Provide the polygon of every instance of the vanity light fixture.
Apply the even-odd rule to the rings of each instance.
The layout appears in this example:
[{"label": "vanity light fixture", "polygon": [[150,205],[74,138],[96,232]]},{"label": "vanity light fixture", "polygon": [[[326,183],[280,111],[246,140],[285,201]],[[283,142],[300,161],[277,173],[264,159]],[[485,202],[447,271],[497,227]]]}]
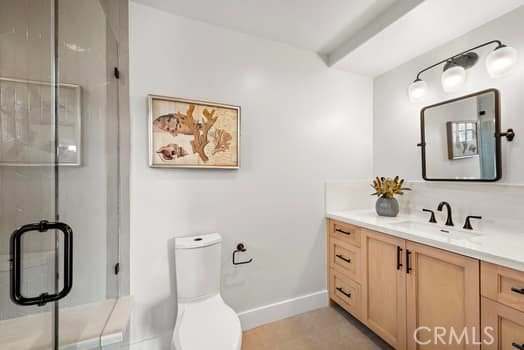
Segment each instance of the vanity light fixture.
[{"label": "vanity light fixture", "polygon": [[515,65],[517,61],[517,50],[511,47],[502,45],[498,47],[487,56],[486,63],[486,67],[488,72],[490,76],[495,78],[503,76],[510,72]]},{"label": "vanity light fixture", "polygon": [[412,102],[415,101],[424,96],[427,88],[427,83],[421,79],[417,78],[408,88],[408,94]]},{"label": "vanity light fixture", "polygon": [[408,94],[411,101],[415,101],[423,97],[427,88],[427,84],[422,80],[421,75],[425,72],[438,66],[444,64],[443,71],[441,78],[442,87],[445,92],[453,92],[458,90],[464,83],[466,79],[466,70],[472,67],[477,63],[479,56],[474,51],[480,48],[493,44],[497,45],[493,51],[486,57],[486,68],[489,75],[493,78],[501,77],[509,73],[515,65],[517,61],[518,54],[516,49],[505,45],[499,40],[492,40],[447,58],[432,65],[420,71],[417,75],[415,80],[408,88]]},{"label": "vanity light fixture", "polygon": [[453,92],[458,90],[464,83],[466,79],[466,71],[464,67],[457,64],[455,64],[451,67],[444,71],[441,77],[441,82],[444,92]]}]

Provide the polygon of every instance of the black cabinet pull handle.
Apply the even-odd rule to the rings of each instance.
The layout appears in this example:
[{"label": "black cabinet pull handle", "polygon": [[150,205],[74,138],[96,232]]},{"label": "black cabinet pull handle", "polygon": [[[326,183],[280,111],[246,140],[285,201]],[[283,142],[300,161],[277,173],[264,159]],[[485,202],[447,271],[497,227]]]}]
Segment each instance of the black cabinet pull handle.
[{"label": "black cabinet pull handle", "polygon": [[344,256],[337,254],[338,255],[334,255],[338,258],[348,263],[351,263],[351,259],[349,258],[345,258]]},{"label": "black cabinet pull handle", "polygon": [[[51,223],[44,220],[37,223],[24,225],[13,232],[10,238],[10,260],[11,264],[10,275],[10,296],[12,301],[16,304],[25,306],[34,305],[43,306],[50,302],[58,301],[68,295],[72,288],[73,282],[73,232],[70,226],[64,223],[58,222]],[[43,293],[36,297],[26,297],[21,294],[22,256],[22,236],[26,233],[31,231],[46,232],[49,230],[57,230],[62,232],[64,236],[64,253],[63,288],[60,292],[53,294]]]},{"label": "black cabinet pull handle", "polygon": [[397,246],[397,270],[399,270],[401,269],[403,265],[401,261],[402,261],[401,256],[401,254],[403,250],[400,246]]},{"label": "black cabinet pull handle", "polygon": [[524,344],[519,344],[514,342],[513,341],[512,346],[515,348],[520,350],[524,350]]},{"label": "black cabinet pull handle", "polygon": [[412,269],[410,265],[410,255],[412,254],[410,250],[408,248],[406,251],[406,273],[408,273],[409,274]]},{"label": "black cabinet pull handle", "polygon": [[339,228],[335,229],[335,231],[346,235],[351,235],[351,232],[345,231],[341,229],[337,229]]},{"label": "black cabinet pull handle", "polygon": [[338,287],[335,289],[344,295],[349,298],[351,298],[351,293],[348,293],[343,290],[343,288]]},{"label": "black cabinet pull handle", "polygon": [[524,288],[511,288],[511,291],[515,293],[522,294],[524,295]]}]

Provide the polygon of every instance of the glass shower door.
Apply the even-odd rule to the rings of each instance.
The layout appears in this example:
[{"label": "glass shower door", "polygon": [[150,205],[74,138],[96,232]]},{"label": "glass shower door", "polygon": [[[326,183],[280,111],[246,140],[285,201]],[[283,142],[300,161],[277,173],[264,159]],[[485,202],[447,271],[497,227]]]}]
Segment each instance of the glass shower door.
[{"label": "glass shower door", "polygon": [[[68,345],[80,339],[93,341],[106,323],[118,292],[115,265],[118,261],[118,229],[119,165],[118,82],[115,72],[118,62],[118,45],[109,25],[102,2],[91,0],[69,0],[57,2],[58,21],[57,26],[57,75],[60,88],[57,98],[58,105],[57,114],[58,131],[57,136],[58,152],[61,159],[75,165],[58,167],[58,212],[61,220],[68,223],[74,230],[74,284],[70,294],[59,302],[59,345]],[[98,324],[92,331],[85,328],[86,318],[91,325]],[[59,280],[59,287],[63,286],[63,279]],[[64,243],[59,241],[59,251]]]},{"label": "glass shower door", "polygon": [[108,0],[0,0],[0,349],[57,349],[81,342],[84,348],[98,348],[97,340],[118,295],[118,280],[114,265],[118,263],[119,197],[119,151],[118,86],[115,69],[118,61],[118,44],[107,21],[104,7]]},{"label": "glass shower door", "polygon": [[[54,334],[53,302],[45,302],[46,297],[57,293],[56,277],[57,269],[56,231],[44,223],[39,227],[39,223],[44,220],[53,222],[57,220],[56,201],[57,181],[55,143],[56,137],[55,100],[54,21],[53,0],[0,0],[0,348],[29,349],[40,345],[50,347],[54,345]],[[28,224],[36,224],[18,230]]]}]

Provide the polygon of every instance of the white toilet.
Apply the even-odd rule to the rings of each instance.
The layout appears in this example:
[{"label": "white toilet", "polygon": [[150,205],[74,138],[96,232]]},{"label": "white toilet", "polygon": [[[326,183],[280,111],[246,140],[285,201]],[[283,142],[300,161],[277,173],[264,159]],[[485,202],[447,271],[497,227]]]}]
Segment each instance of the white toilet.
[{"label": "white toilet", "polygon": [[176,323],[172,341],[172,350],[241,350],[242,333],[239,319],[237,315],[223,300],[220,293],[221,257],[221,236],[215,233],[211,234],[189,237],[176,238],[175,243],[176,277],[177,281],[178,311]]}]

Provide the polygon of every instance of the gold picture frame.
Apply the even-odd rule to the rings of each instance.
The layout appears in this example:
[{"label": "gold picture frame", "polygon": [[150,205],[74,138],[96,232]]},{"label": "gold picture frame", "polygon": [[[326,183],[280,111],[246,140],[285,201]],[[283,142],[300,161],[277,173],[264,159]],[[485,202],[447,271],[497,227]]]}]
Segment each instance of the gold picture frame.
[{"label": "gold picture frame", "polygon": [[238,169],[240,154],[240,119],[241,111],[239,106],[155,95],[148,95],[149,116],[148,120],[149,136],[149,166],[157,168],[197,168],[220,169]]}]

